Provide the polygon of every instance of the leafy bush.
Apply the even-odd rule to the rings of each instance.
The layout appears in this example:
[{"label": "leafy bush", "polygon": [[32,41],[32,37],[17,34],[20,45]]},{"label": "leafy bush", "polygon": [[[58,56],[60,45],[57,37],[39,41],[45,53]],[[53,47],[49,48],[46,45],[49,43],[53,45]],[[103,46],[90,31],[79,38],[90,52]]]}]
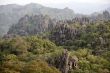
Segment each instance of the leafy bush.
[{"label": "leafy bush", "polygon": [[56,69],[57,68],[51,67],[49,67],[47,63],[40,60],[37,60],[29,62],[26,66],[25,65],[23,71],[20,73],[59,73],[61,72]]}]

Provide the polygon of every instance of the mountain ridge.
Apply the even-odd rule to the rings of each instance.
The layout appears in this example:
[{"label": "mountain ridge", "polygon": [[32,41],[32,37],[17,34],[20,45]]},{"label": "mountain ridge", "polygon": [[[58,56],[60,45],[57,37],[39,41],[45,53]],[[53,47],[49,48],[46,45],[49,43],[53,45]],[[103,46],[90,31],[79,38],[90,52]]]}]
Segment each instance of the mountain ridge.
[{"label": "mountain ridge", "polygon": [[75,15],[73,10],[65,8],[66,9],[61,9],[46,7],[39,4],[35,4],[31,3],[32,4],[28,4],[23,6],[14,4],[4,5],[0,5],[0,11],[1,9],[0,14],[0,27],[1,25],[0,29],[0,33],[3,33],[1,35],[5,34],[8,30],[9,28],[12,24],[16,24],[20,18],[26,15],[47,15],[51,17],[52,19],[63,20],[68,19],[72,19],[74,16]]},{"label": "mountain ridge", "polygon": [[[76,17],[85,17],[83,16],[92,17],[94,20],[94,18],[96,19],[97,17],[100,18],[98,15],[103,13],[98,13],[98,11],[96,15],[96,13],[90,14],[92,15],[88,15],[78,14],[76,13],[71,9],[67,7],[63,8],[65,9],[52,8],[48,7],[38,4],[34,3],[29,3],[31,4],[24,5],[12,4],[4,5],[0,5],[0,11],[1,9],[0,14],[0,36],[2,36],[7,33],[10,27],[14,24],[18,23],[19,19],[20,19],[26,15],[32,16],[37,15],[45,15],[43,16],[48,15],[51,19],[64,20],[71,20]],[[110,7],[104,10],[104,11],[106,10],[110,12]]]}]

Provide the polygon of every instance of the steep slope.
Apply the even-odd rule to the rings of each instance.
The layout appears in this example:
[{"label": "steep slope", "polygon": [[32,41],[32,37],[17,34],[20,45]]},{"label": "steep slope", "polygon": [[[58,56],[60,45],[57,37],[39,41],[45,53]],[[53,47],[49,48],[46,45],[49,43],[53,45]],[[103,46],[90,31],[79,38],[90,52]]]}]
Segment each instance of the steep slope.
[{"label": "steep slope", "polygon": [[66,25],[67,24],[59,26],[54,29],[49,36],[50,40],[54,42],[58,45],[68,49],[71,50],[79,48],[88,48],[92,49],[96,51],[96,50],[100,51],[98,50],[105,50],[103,51],[110,50],[110,41],[109,43],[110,37],[109,37],[110,35],[110,20],[108,21],[100,21],[100,22],[98,21],[94,23],[90,23],[85,25],[84,23],[83,26],[81,22],[81,25],[77,23],[77,22]]},{"label": "steep slope", "polygon": [[98,21],[102,20],[106,21],[110,20],[110,12],[107,10],[105,10],[100,13],[96,12],[90,15],[90,17],[92,20],[93,21]]},{"label": "steep slope", "polygon": [[51,17],[53,19],[63,20],[66,19],[72,19],[74,16],[74,12],[70,9],[69,8],[61,9],[51,8],[42,6],[42,5],[32,3],[24,6],[22,6],[14,4],[4,5],[0,5],[0,31],[1,35],[2,35],[8,31],[9,27],[13,24],[17,23],[20,18],[26,15],[41,15],[42,14],[43,15],[47,15]]},{"label": "steep slope", "polygon": [[110,7],[106,9],[108,10],[106,11],[109,11],[110,13]]},{"label": "steep slope", "polygon": [[11,34],[24,36],[29,35],[34,35],[45,32],[52,29],[56,24],[56,21],[51,19],[50,17],[41,15],[29,16],[27,15],[25,16],[19,20],[19,22],[11,27],[8,32],[8,36],[9,35]]}]

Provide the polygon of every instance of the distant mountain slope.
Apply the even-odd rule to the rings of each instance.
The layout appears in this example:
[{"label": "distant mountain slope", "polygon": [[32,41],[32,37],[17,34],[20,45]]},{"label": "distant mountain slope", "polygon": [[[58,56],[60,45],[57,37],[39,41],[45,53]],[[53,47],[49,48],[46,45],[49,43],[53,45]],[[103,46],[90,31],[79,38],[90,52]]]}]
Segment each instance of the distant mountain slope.
[{"label": "distant mountain slope", "polygon": [[94,21],[102,21],[102,20],[106,21],[110,20],[110,12],[107,10],[106,10],[101,13],[94,13],[90,15],[90,18]]},{"label": "distant mountain slope", "polygon": [[57,22],[49,17],[48,16],[38,15],[31,16],[25,15],[27,16],[22,17],[17,24],[16,24],[12,26],[11,27],[7,33],[8,37],[10,35],[18,35],[22,36],[33,35],[39,34],[47,31],[50,30],[55,26],[56,26],[56,24]]},{"label": "distant mountain slope", "polygon": [[29,35],[34,35],[43,33],[49,31],[53,30],[56,26],[58,26],[66,24],[66,26],[68,26],[72,24],[75,25],[75,24],[79,25],[77,24],[82,25],[87,25],[94,24],[98,22],[98,23],[102,21],[106,21],[110,20],[110,15],[108,11],[105,11],[101,14],[96,15],[92,16],[94,15],[89,16],[75,17],[74,19],[70,20],[58,21],[49,17],[50,16],[44,15],[46,16],[42,15],[31,15],[33,16],[26,15],[19,20],[17,24],[15,24],[12,26],[10,28],[7,34],[9,35],[11,34],[24,36]]},{"label": "distant mountain slope", "polygon": [[42,6],[42,5],[32,3],[24,6],[22,6],[14,4],[4,5],[0,5],[0,34],[2,35],[8,31],[9,27],[13,24],[17,23],[20,18],[26,15],[41,15],[42,14],[43,15],[47,15],[51,17],[52,19],[63,20],[68,19],[72,19],[74,17],[74,13],[71,9],[67,8],[62,9],[52,8]]},{"label": "distant mountain slope", "polygon": [[109,11],[110,14],[110,7],[106,9],[108,10],[106,11]]},{"label": "distant mountain slope", "polygon": [[30,16],[39,15],[44,15],[42,16],[48,15],[51,19],[62,20],[70,20],[76,17],[80,18],[80,17],[82,18],[86,16],[93,21],[102,20],[106,20],[110,19],[110,13],[109,15],[110,9],[109,7],[107,10],[108,12],[107,12],[101,13],[94,13],[90,15],[75,14],[74,11],[70,10],[72,9],[66,8],[62,9],[52,8],[46,7],[39,4],[30,3],[32,4],[28,4],[24,6],[22,6],[14,4],[4,5],[0,5],[0,36],[2,36],[7,33],[7,32],[9,29],[11,25],[18,23],[18,20],[25,16],[26,15]]}]

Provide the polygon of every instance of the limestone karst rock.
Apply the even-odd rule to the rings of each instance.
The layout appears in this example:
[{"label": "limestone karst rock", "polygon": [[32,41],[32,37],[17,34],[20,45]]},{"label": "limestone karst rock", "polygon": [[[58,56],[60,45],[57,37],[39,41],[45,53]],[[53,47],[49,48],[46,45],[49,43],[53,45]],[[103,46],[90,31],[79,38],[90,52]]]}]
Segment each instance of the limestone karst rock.
[{"label": "limestone karst rock", "polygon": [[71,70],[73,69],[73,70],[78,68],[78,58],[75,56],[70,56],[69,52],[66,48],[63,53],[59,56],[54,59],[54,64],[51,59],[50,61],[49,59],[49,62],[50,64],[55,66],[57,68],[63,73],[67,73]]}]

